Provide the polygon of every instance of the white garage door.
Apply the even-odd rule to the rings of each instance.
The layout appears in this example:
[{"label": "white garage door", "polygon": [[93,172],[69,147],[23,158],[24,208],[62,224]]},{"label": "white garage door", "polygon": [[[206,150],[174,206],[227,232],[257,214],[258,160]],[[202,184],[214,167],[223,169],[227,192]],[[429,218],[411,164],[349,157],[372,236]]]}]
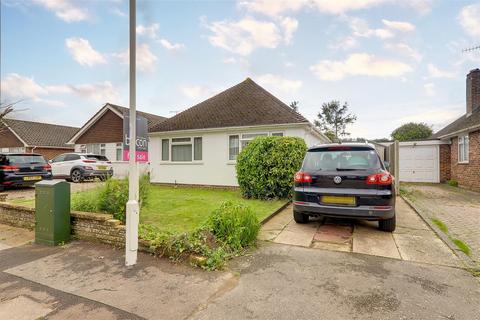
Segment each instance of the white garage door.
[{"label": "white garage door", "polygon": [[399,169],[400,181],[411,182],[424,182],[439,183],[439,153],[438,145],[420,145],[412,146],[414,145],[400,146],[399,149]]}]

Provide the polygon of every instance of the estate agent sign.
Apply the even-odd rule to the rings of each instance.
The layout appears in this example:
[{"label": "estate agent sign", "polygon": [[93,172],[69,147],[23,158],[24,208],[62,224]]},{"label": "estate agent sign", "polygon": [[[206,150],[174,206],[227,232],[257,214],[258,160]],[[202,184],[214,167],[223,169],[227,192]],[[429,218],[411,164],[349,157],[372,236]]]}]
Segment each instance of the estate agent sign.
[{"label": "estate agent sign", "polygon": [[[136,143],[135,141],[136,152],[135,153],[137,162],[148,162],[148,124],[146,118],[136,115]],[[129,124],[130,120],[128,111],[123,116],[123,160],[128,162],[129,158],[129,149],[131,144],[129,130]]]}]

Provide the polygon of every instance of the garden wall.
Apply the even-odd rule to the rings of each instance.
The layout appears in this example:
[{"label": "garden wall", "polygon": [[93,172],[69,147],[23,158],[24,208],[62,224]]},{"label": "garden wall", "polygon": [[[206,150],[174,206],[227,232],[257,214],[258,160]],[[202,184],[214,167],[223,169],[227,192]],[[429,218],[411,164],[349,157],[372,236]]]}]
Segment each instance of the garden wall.
[{"label": "garden wall", "polygon": [[[111,214],[93,213],[87,212],[71,211],[71,232],[74,239],[78,239],[104,243],[116,246],[123,247],[125,243],[125,226],[118,220],[114,219]],[[28,207],[20,206],[4,203],[0,203],[0,223],[23,228],[35,229],[35,209]]]}]

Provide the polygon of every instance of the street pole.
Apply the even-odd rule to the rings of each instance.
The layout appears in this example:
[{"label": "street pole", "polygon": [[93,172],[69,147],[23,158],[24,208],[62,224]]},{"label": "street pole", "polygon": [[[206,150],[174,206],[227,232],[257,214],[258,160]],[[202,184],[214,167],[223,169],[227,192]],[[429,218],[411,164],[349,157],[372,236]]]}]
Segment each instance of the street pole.
[{"label": "street pole", "polygon": [[136,0],[129,0],[129,13],[130,17],[129,30],[130,37],[129,62],[129,105],[130,109],[129,138],[129,199],[126,206],[126,234],[125,257],[125,265],[130,266],[135,265],[137,261],[138,237],[139,212],[138,193],[139,188],[138,169],[136,165]]}]

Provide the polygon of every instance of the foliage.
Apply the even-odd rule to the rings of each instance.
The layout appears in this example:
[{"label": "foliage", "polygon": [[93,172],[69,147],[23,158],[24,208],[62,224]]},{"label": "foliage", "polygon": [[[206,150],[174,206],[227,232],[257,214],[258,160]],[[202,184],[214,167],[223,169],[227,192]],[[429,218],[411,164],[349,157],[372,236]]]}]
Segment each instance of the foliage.
[{"label": "foliage", "polygon": [[293,111],[298,112],[298,109],[299,101],[292,101],[289,106],[291,108],[292,108]]},{"label": "foliage", "polygon": [[13,107],[15,103],[0,103],[0,132],[2,132],[6,127],[2,120],[9,114],[12,112],[13,112]]},{"label": "foliage", "polygon": [[157,254],[164,255],[175,261],[183,260],[192,255],[200,258],[191,260],[192,264],[208,270],[212,270],[221,269],[225,264],[226,260],[233,256],[241,254],[247,248],[255,243],[260,225],[255,213],[249,208],[237,203],[230,202],[226,202],[217,209],[213,211],[208,219],[206,224],[191,232],[177,234],[172,232],[160,230],[157,226],[141,224],[139,228],[139,238],[150,241],[151,247]]},{"label": "foliage", "polygon": [[236,251],[247,247],[255,242],[260,226],[259,220],[254,212],[248,207],[244,205],[231,202],[224,202],[218,209],[213,211],[206,223],[208,230],[220,241]]},{"label": "foliage", "polygon": [[453,187],[458,187],[458,181],[453,179],[447,181],[448,185],[449,185]]},{"label": "foliage", "polygon": [[446,234],[448,234],[448,228],[446,224],[440,220],[438,219],[431,219],[431,220],[440,230]]},{"label": "foliage", "polygon": [[97,193],[89,192],[84,192],[82,193],[78,193],[78,196],[72,197],[71,198],[71,208],[72,210],[88,212],[95,212],[100,211],[99,206],[99,200],[98,195]]},{"label": "foliage", "polygon": [[291,196],[292,190],[293,177],[295,173],[301,166],[307,148],[303,139],[295,137],[257,137],[246,146],[240,153],[237,159],[236,171],[238,181],[242,195],[247,198],[267,199],[284,198]]},{"label": "foliage", "polygon": [[466,244],[462,241],[458,239],[451,239],[455,245],[459,248],[459,250],[463,252],[468,256],[472,255],[471,254],[471,248]]},{"label": "foliage", "polygon": [[355,122],[357,118],[356,116],[348,112],[348,104],[346,101],[341,107],[339,101],[332,101],[327,103],[323,103],[320,111],[317,116],[318,119],[314,121],[315,126],[316,126],[321,130],[333,141],[339,141],[340,137],[350,135],[350,133],[346,132],[346,126]]},{"label": "foliage", "polygon": [[[113,214],[115,218],[124,222],[125,222],[126,212],[126,206],[129,197],[128,190],[128,179],[108,179],[105,184],[100,190],[98,202],[98,210]],[[140,178],[139,189],[139,202],[140,206],[147,203],[149,187],[149,176],[145,175]]]},{"label": "foliage", "polygon": [[406,141],[429,138],[433,132],[431,126],[427,125],[428,124],[422,122],[418,123],[411,122],[403,125],[394,130],[391,135],[394,140],[402,141]]}]

